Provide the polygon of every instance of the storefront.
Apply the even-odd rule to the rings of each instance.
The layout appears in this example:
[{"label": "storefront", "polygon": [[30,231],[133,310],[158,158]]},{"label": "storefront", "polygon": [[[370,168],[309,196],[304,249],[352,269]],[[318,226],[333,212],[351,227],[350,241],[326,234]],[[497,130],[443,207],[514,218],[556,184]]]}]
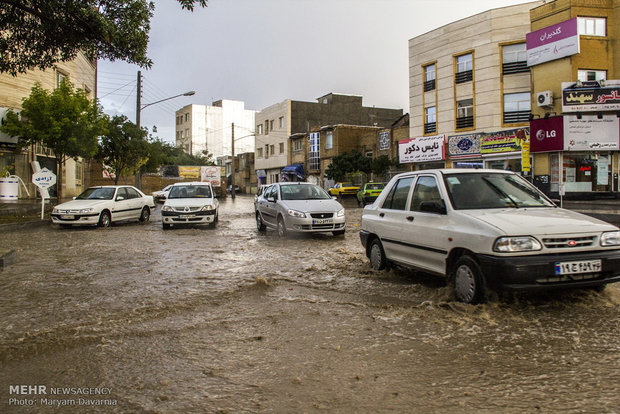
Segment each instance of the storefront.
[{"label": "storefront", "polygon": [[399,162],[401,165],[406,164],[414,164],[417,170],[422,170],[440,168],[445,168],[445,135],[438,135],[434,136],[428,136],[416,138],[412,138],[399,141]]},{"label": "storefront", "polygon": [[[531,161],[529,158],[529,151],[524,152],[524,147],[529,148],[530,136],[528,127],[522,128],[482,134],[480,148],[485,168],[495,169],[508,170],[520,173],[525,176],[529,176]],[[524,156],[527,158],[524,163]]]},{"label": "storefront", "polygon": [[481,134],[475,134],[457,135],[448,137],[448,154],[453,168],[484,168],[484,163],[480,151],[480,142]]}]

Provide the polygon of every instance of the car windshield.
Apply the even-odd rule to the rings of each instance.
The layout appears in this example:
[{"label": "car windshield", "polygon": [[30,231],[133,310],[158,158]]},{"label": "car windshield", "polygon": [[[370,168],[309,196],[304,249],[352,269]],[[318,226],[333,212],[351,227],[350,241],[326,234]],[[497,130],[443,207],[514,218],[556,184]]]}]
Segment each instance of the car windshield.
[{"label": "car windshield", "polygon": [[340,185],[343,187],[353,187],[353,184],[349,182],[345,182]]},{"label": "car windshield", "polygon": [[98,187],[100,188],[89,188],[79,195],[75,199],[84,200],[90,199],[93,200],[112,200],[114,196],[116,188],[104,188]]},{"label": "car windshield", "polygon": [[210,187],[205,185],[183,185],[181,186],[173,186],[170,191],[168,199],[195,198],[208,198],[212,197]]},{"label": "car windshield", "polygon": [[282,200],[312,200],[331,199],[331,196],[320,187],[316,185],[310,184],[299,184],[295,185],[281,185],[281,196]]},{"label": "car windshield", "polygon": [[537,207],[553,207],[554,205],[545,195],[523,178],[514,174],[480,172],[482,173],[465,173],[445,174],[444,179],[452,205],[456,209],[483,209]]},{"label": "car windshield", "polygon": [[371,184],[366,184],[366,190],[379,190],[384,188],[384,184],[380,183],[373,183]]}]

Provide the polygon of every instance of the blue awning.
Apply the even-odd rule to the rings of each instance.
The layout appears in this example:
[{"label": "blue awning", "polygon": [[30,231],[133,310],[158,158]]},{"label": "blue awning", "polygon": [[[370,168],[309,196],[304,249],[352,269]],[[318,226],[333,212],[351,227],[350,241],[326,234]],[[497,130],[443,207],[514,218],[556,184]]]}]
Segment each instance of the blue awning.
[{"label": "blue awning", "polygon": [[305,179],[305,175],[303,165],[301,164],[293,164],[288,166],[287,166],[282,169],[281,172],[282,175],[293,175],[297,177],[298,179],[303,180]]}]

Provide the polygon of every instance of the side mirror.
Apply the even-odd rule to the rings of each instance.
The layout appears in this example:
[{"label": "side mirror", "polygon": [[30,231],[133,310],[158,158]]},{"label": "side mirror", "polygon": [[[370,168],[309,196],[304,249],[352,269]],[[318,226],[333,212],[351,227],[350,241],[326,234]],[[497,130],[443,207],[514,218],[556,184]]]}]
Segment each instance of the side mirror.
[{"label": "side mirror", "polygon": [[75,196],[71,198],[74,200],[77,198]]},{"label": "side mirror", "polygon": [[438,201],[425,201],[420,204],[420,212],[424,212],[439,214],[443,214],[441,215],[447,214],[446,206],[443,200]]},{"label": "side mirror", "polygon": [[268,196],[267,201],[273,203],[275,202],[275,198],[273,197],[269,197]]},{"label": "side mirror", "polygon": [[123,196],[118,196],[116,199],[116,201],[121,201],[125,199]]}]

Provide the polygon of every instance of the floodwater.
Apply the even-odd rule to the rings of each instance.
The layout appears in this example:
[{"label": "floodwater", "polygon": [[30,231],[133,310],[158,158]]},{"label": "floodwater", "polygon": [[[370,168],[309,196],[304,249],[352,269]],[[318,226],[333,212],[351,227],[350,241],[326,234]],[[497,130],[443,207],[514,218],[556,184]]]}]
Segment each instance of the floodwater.
[{"label": "floodwater", "polygon": [[[230,412],[350,412],[620,413],[620,286],[610,285],[602,292],[578,290],[539,296],[504,296],[478,306],[456,303],[440,279],[399,269],[378,273],[370,269],[358,237],[361,209],[346,199],[347,232],[344,238],[326,235],[280,238],[273,232],[256,232],[252,197],[222,200],[218,227],[163,230],[158,212],[147,225],[132,223],[105,229],[62,229],[49,225],[1,231],[0,244],[17,250],[17,262],[0,271],[0,412],[53,412],[52,404],[69,404],[56,412]],[[17,394],[16,385],[45,386],[45,392]],[[50,394],[62,387],[74,388],[69,395]],[[97,390],[109,390],[104,395],[82,395]]]}]

